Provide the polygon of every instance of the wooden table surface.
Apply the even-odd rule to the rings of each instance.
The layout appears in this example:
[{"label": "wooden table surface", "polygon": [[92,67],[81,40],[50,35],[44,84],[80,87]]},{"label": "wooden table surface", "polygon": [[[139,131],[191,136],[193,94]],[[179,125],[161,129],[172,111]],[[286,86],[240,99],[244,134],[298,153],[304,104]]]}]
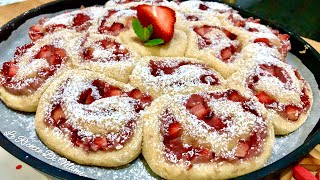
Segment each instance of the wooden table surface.
[{"label": "wooden table surface", "polygon": [[[0,26],[4,25],[6,23],[12,19],[26,11],[43,4],[46,3],[53,1],[54,0],[28,0],[26,1],[14,4],[12,4],[0,7]],[[305,40],[319,52],[320,52],[320,42],[315,41],[310,39],[304,38]],[[39,173],[36,171],[34,171],[34,173]],[[24,175],[20,178],[23,179]],[[21,162],[21,164],[25,164],[23,163]],[[11,155],[6,155],[9,156]]]}]

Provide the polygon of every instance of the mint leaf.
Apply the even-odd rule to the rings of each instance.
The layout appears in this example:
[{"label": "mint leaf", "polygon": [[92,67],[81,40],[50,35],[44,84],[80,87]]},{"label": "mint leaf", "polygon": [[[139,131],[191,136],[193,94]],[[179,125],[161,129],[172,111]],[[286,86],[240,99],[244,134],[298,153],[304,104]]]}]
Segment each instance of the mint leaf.
[{"label": "mint leaf", "polygon": [[138,19],[134,18],[132,20],[132,26],[135,33],[142,42],[146,42],[150,37],[153,31],[152,25],[150,25],[147,27],[143,27],[139,21]]},{"label": "mint leaf", "polygon": [[164,40],[162,39],[151,39],[153,40],[149,40],[143,44],[147,45],[145,46],[154,46],[159,45],[164,43]]}]

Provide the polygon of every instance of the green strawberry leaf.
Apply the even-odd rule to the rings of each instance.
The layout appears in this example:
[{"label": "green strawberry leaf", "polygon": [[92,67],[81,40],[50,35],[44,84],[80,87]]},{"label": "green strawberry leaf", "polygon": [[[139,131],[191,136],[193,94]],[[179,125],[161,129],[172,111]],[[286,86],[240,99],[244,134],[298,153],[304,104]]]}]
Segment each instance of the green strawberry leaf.
[{"label": "green strawberry leaf", "polygon": [[164,40],[162,39],[151,39],[153,40],[149,40],[143,44],[147,45],[145,46],[154,46],[159,45],[164,43]]},{"label": "green strawberry leaf", "polygon": [[139,21],[138,19],[134,18],[132,20],[132,26],[135,33],[142,42],[146,42],[150,37],[153,31],[152,25],[150,25],[147,27],[143,27]]}]

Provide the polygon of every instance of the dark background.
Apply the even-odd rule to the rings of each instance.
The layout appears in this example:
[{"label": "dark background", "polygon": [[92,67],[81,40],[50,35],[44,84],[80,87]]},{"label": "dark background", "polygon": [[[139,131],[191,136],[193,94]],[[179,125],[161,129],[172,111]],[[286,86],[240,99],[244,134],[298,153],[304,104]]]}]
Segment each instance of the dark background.
[{"label": "dark background", "polygon": [[282,26],[289,31],[294,32],[299,35],[305,37],[318,41],[320,41],[320,0],[223,0],[241,7],[253,13],[266,18],[268,20]]}]

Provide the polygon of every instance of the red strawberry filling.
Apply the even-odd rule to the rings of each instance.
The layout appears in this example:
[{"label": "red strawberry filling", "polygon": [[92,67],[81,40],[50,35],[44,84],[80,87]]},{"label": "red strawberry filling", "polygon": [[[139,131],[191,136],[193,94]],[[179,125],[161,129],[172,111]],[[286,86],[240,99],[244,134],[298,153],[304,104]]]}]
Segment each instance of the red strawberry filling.
[{"label": "red strawberry filling", "polygon": [[[280,103],[266,93],[262,91],[259,91],[255,90],[255,84],[259,81],[261,76],[273,76],[277,78],[283,83],[292,84],[292,80],[284,69],[275,65],[273,65],[261,64],[259,67],[263,72],[256,74],[250,76],[247,81],[248,85],[248,89],[249,88],[253,91],[255,95],[259,100],[260,102],[264,104],[266,108],[275,110],[279,113],[278,114],[289,120],[293,121],[297,121],[302,112],[307,112],[310,107],[310,102],[309,97],[306,93],[306,88],[303,89],[301,93],[300,97],[302,104],[303,105],[285,105],[281,103]],[[300,81],[301,77],[297,71],[295,71],[295,74]]]},{"label": "red strawberry filling", "polygon": [[14,60],[16,60],[22,56],[26,51],[34,45],[33,43],[29,43],[31,44],[26,44],[22,46],[18,46],[15,51],[14,56]]},{"label": "red strawberry filling", "polygon": [[[233,41],[237,39],[237,35],[232,33],[226,29],[225,28],[221,28],[214,26],[202,25],[204,26],[199,27],[197,26],[193,28],[194,32],[196,32],[198,36],[198,47],[200,50],[212,46],[217,43],[221,41],[221,39],[226,37],[221,35],[213,36],[208,37],[208,33],[212,31],[214,29],[218,29],[223,34],[230,40]],[[220,50],[220,56],[216,57],[222,60],[222,61],[227,63],[235,61],[234,60],[234,54],[240,51],[240,47],[239,46],[235,47],[234,45],[230,44],[229,43],[226,47]]]},{"label": "red strawberry filling", "polygon": [[246,23],[244,19],[243,21],[243,19],[234,17],[235,16],[231,13],[228,17],[228,19],[232,22],[234,26],[239,27],[245,27]]},{"label": "red strawberry filling", "polygon": [[43,29],[42,25],[38,24],[36,25],[34,25],[29,28],[29,32],[28,33],[31,40],[32,41],[34,41],[32,42],[39,40],[37,39],[41,39],[44,35]]},{"label": "red strawberry filling", "polygon": [[135,2],[141,2],[148,3],[152,2],[153,3],[157,3],[155,4],[163,2],[163,0],[117,0],[116,3],[119,4],[125,4]]},{"label": "red strawberry filling", "polygon": [[40,48],[39,52],[33,57],[32,61],[36,61],[41,58],[46,59],[50,66],[50,67],[41,68],[36,76],[25,79],[18,80],[13,78],[17,73],[19,69],[17,60],[34,44],[28,44],[17,48],[15,54],[15,62],[8,62],[4,63],[1,71],[2,75],[1,83],[4,88],[9,92],[16,95],[29,95],[36,91],[48,78],[54,74],[57,69],[61,66],[61,64],[67,60],[67,58],[65,50],[61,48],[57,48],[52,45],[46,45]]},{"label": "red strawberry filling", "polygon": [[119,22],[113,22],[113,24],[109,25],[107,25],[107,20],[113,15],[119,11],[117,10],[109,10],[102,20],[99,27],[98,28],[99,33],[104,34],[112,35],[113,36],[117,36],[123,31],[131,26],[130,20],[129,19],[125,26],[124,24],[123,24]]},{"label": "red strawberry filling", "polygon": [[[189,112],[197,117],[197,119],[202,120],[207,124],[217,130],[220,130],[226,127],[225,121],[229,119],[220,117],[215,114],[214,110],[211,110],[207,103],[208,100],[200,95],[196,94],[194,94],[190,96],[190,97],[186,102],[185,107],[186,105],[186,108]],[[243,97],[238,91],[233,90],[229,90],[224,93],[211,93],[210,96],[216,99],[225,98],[232,101],[242,103],[242,108],[243,106],[244,111],[248,111],[256,115],[257,116],[259,116],[255,109],[250,106],[250,101]]]},{"label": "red strawberry filling", "polygon": [[76,15],[73,20],[73,26],[80,26],[84,24],[85,23],[90,20],[90,17],[88,15],[81,13],[80,13]]},{"label": "red strawberry filling", "polygon": [[272,45],[269,39],[265,38],[256,38],[254,41],[254,43],[262,43],[269,47],[272,47]]},{"label": "red strawberry filling", "polygon": [[275,34],[280,40],[281,45],[278,49],[278,50],[281,54],[286,55],[291,49],[291,44],[289,40],[290,36],[287,34],[280,34],[278,30],[275,30],[270,28],[274,35]]},{"label": "red strawberry filling", "polygon": [[[98,43],[98,47],[89,47],[85,48],[83,52],[82,51],[82,56],[84,60],[88,60],[93,62],[97,62],[97,61],[101,62],[118,61],[123,61],[128,59],[129,51],[123,46],[115,41],[115,40],[107,38],[108,39],[106,39],[96,42],[97,45]],[[111,55],[108,57],[94,57],[93,55],[94,51],[104,51],[109,54],[108,51],[112,51],[112,55]]]},{"label": "red strawberry filling", "polygon": [[[195,65],[200,66],[204,69],[208,69],[201,64],[188,62],[187,61],[183,61],[176,63],[172,63],[168,64],[164,62],[160,61],[155,61],[151,60],[149,64],[151,74],[154,76],[161,76],[161,74],[172,74],[180,67],[186,65]],[[215,85],[219,85],[220,83],[219,79],[213,74],[208,74],[210,75],[204,74],[199,77],[200,81],[204,84],[208,84],[213,86]]]},{"label": "red strawberry filling", "polygon": [[62,104],[56,104],[52,110],[50,116],[45,119],[45,122],[60,129],[64,132],[68,133],[71,141],[74,145],[80,147],[86,151],[108,151],[115,150],[117,146],[122,145],[129,141],[133,134],[133,130],[136,126],[136,122],[132,120],[127,122],[124,126],[118,133],[107,133],[103,135],[93,135],[91,136],[79,135],[80,130],[74,127],[68,123],[65,115],[62,108]]},{"label": "red strawberry filling", "polygon": [[99,33],[103,34],[107,34],[115,36],[118,36],[125,28],[124,24],[115,22],[110,26],[106,26],[105,23],[106,25],[106,20],[103,20],[101,24],[98,29]]},{"label": "red strawberry filling", "polygon": [[[68,123],[67,118],[63,110],[63,102],[59,103],[54,105],[52,110],[49,116],[45,120],[45,122],[60,129],[64,132],[67,132],[71,141],[74,145],[82,148],[86,151],[99,151],[97,150],[106,151],[115,150],[117,146],[122,145],[129,141],[133,134],[133,130],[137,123],[133,120],[128,121],[120,131],[116,133],[108,133],[101,135],[93,135],[91,136],[79,135],[80,129],[74,127]],[[110,85],[104,81],[98,79],[93,81],[92,80],[92,85],[96,87],[101,97],[99,98],[104,98],[114,96],[128,96],[137,100],[138,100],[135,105],[135,110],[138,114],[142,110],[144,110],[146,106],[149,106],[153,99],[152,97],[144,93],[137,89],[127,92],[122,90],[117,87]],[[92,88],[89,88],[80,93],[79,98],[77,101],[78,103],[87,105],[93,103],[96,99],[92,96],[93,90]]]},{"label": "red strawberry filling", "polygon": [[188,21],[199,21],[199,17],[198,17],[194,15],[187,15],[186,18]]},{"label": "red strawberry filling", "polygon": [[[222,157],[217,156],[209,147],[201,146],[201,148],[199,144],[184,143],[182,136],[184,130],[181,124],[177,120],[173,114],[167,108],[161,115],[161,125],[160,132],[163,137],[163,143],[165,147],[165,157],[168,161],[172,163],[176,163],[181,160],[184,161],[188,169],[192,168],[193,164],[226,161],[233,161],[239,159],[244,159],[252,157],[258,154],[261,144],[262,139],[266,137],[266,132],[253,132],[250,137],[246,140],[239,140],[238,144],[236,148],[235,156],[231,159],[226,159]],[[197,105],[203,103],[203,99],[201,96],[194,94],[187,104],[192,105]],[[216,116],[212,116],[214,126],[221,129],[226,126]],[[193,141],[196,142],[196,140]]]},{"label": "red strawberry filling", "polygon": [[204,11],[210,8],[204,4],[200,3],[202,4],[199,4],[199,8],[200,10],[204,10]]},{"label": "red strawberry filling", "polygon": [[87,30],[92,24],[90,23],[91,17],[83,13],[77,13],[73,19],[72,24],[51,24],[45,27],[43,25],[46,20],[47,19],[40,19],[38,23],[38,24],[31,26],[28,33],[30,38],[33,42],[37,41],[37,40],[42,38],[45,34],[54,32],[61,29],[74,29],[80,32],[83,31]]},{"label": "red strawberry filling", "polygon": [[65,29],[67,28],[67,26],[63,24],[52,24],[54,25],[50,25],[46,27],[45,32],[52,33],[56,31],[56,30]]}]

